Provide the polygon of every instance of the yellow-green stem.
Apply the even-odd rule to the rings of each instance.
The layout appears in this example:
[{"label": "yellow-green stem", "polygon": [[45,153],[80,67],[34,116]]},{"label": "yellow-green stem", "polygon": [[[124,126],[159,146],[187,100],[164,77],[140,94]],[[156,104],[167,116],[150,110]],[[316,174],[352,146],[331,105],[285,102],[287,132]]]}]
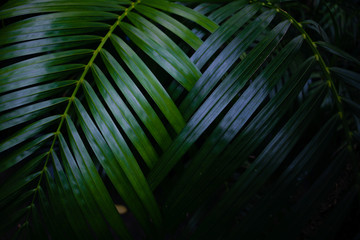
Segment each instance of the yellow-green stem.
[{"label": "yellow-green stem", "polygon": [[61,129],[63,126],[65,119],[72,104],[80,87],[84,81],[85,77],[87,74],[96,58],[106,42],[125,16],[133,9],[136,8],[134,7],[142,1],[138,0],[136,2],[132,2],[129,7],[125,9],[122,15],[118,16],[117,20],[110,28],[106,35],[102,39],[100,43],[94,52],[91,58],[85,67],[83,72],[79,79],[73,92],[71,96],[66,107],[54,136],[50,149],[46,156],[45,162],[40,174],[39,180],[35,189],[32,201],[30,205],[30,210],[26,218],[25,223],[28,222],[29,217],[36,198],[37,193],[40,187],[41,181],[43,177],[45,170],[46,172],[48,162],[52,151],[53,151],[57,138],[60,133]]},{"label": "yellow-green stem", "polygon": [[[267,1],[267,3],[261,3],[262,5],[275,10],[283,16],[288,19],[293,26],[295,26],[302,35],[305,40],[308,44],[313,52],[313,53],[321,68],[328,86],[334,98],[337,108],[340,119],[341,119],[347,141],[347,149],[349,153],[354,165],[355,171],[359,171],[359,162],[355,160],[357,159],[355,152],[353,150],[352,137],[352,133],[347,122],[345,118],[344,110],[341,97],[338,93],[331,75],[330,71],[320,53],[317,48],[316,44],[311,38],[305,30],[300,22],[296,21],[291,15],[284,10],[278,7],[273,5],[271,2]],[[355,183],[357,188],[360,189],[360,171],[355,178]],[[250,1],[251,3],[256,1]],[[359,195],[360,197],[360,190]]]},{"label": "yellow-green stem", "polygon": [[[304,39],[308,44],[313,52],[315,58],[318,62],[324,75],[325,79],[330,90],[335,99],[334,98],[338,112],[340,120],[341,119],[347,140],[347,147],[350,153],[352,150],[352,134],[349,127],[348,123],[346,121],[344,112],[342,102],[341,96],[339,95],[331,75],[330,71],[321,55],[318,50],[315,42],[311,38],[307,32],[306,32],[301,23],[300,23],[284,10],[280,8],[273,5],[272,3],[268,2],[267,3],[263,2],[262,5],[275,10],[290,21],[291,24],[300,32]],[[252,3],[257,1],[249,1]]]}]

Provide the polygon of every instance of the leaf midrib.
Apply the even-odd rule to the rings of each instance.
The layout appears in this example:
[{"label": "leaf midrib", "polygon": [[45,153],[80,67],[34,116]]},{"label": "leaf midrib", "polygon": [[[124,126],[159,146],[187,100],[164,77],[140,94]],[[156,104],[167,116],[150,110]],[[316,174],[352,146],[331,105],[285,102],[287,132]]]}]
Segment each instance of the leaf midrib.
[{"label": "leaf midrib", "polygon": [[[95,49],[91,58],[85,67],[83,72],[76,84],[76,86],[71,96],[63,114],[57,129],[54,135],[54,138],[50,148],[47,154],[45,162],[40,174],[39,180],[35,189],[32,201],[29,206],[34,206],[35,201],[37,193],[40,188],[40,186],[44,172],[46,171],[51,152],[54,150],[54,147],[57,140],[66,117],[71,106],[75,99],[77,93],[79,89],[84,82],[85,77],[99,53],[113,32],[120,23],[127,15],[130,11],[134,9],[142,0],[137,0],[136,2],[132,2],[130,6],[124,10],[124,12],[120,15],[119,15],[117,20],[110,28],[106,35],[102,39],[98,47]],[[23,225],[27,224],[31,211],[32,207],[29,207],[30,211],[28,213],[25,221]]]},{"label": "leaf midrib", "polygon": [[262,5],[275,10],[290,21],[290,22],[302,35],[302,36],[309,46],[314,55],[314,56],[320,67],[324,76],[324,80],[326,82],[334,100],[338,113],[340,119],[341,119],[343,130],[347,140],[347,147],[352,159],[356,159],[355,158],[352,146],[353,139],[352,138],[352,133],[349,126],[348,122],[346,121],[344,108],[341,96],[339,94],[333,79],[331,75],[329,67],[326,65],[325,61],[317,48],[317,44],[311,38],[309,34],[305,30],[300,22],[297,21],[294,17],[284,10],[280,8],[274,6],[270,3],[262,3]]}]

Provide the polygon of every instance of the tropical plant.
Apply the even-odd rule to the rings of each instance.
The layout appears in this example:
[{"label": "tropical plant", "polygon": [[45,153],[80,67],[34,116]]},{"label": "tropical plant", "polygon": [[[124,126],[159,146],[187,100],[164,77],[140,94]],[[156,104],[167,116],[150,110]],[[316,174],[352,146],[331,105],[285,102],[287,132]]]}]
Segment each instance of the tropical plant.
[{"label": "tropical plant", "polygon": [[[4,238],[65,239],[246,239],[295,239],[302,234],[315,239],[334,239],[344,220],[358,216],[358,149],[360,122],[358,56],[359,48],[349,53],[341,44],[342,30],[330,21],[344,20],[343,31],[358,25],[358,15],[334,14],[319,16],[315,13],[341,8],[339,1],[330,3],[315,0],[316,10],[310,11],[309,5],[288,1],[259,2],[255,1],[187,1],[176,3],[162,0],[11,0],[3,4],[0,11],[2,26],[0,33],[0,77],[0,167],[1,177],[0,198],[1,220],[0,231]],[[347,35],[346,39],[358,46],[357,33]],[[316,231],[307,232],[319,215],[323,224],[315,224]],[[123,216],[116,210],[120,204],[130,210]]]}]

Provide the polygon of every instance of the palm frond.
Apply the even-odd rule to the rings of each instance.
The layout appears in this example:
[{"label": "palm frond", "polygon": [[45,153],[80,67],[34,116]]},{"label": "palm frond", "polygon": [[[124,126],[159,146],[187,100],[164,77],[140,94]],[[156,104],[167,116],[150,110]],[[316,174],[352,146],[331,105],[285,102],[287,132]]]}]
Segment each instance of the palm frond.
[{"label": "palm frond", "polygon": [[[160,0],[117,1],[47,0],[10,0],[0,8],[0,17],[5,26],[0,29],[0,62],[5,66],[0,69],[0,135],[0,169],[2,180],[0,195],[0,212],[9,218],[2,220],[0,230],[6,237],[52,239],[145,239],[164,239],[168,236],[181,239],[236,239],[295,238],[306,226],[348,165],[354,174],[358,170],[356,137],[359,131],[358,74],[353,68],[360,63],[357,58],[322,39],[314,41],[307,30],[307,22],[321,35],[326,36],[327,27],[321,29],[313,19],[302,24],[277,4],[242,1],[221,1],[217,3],[202,1],[187,1],[183,4]],[[350,210],[341,203],[330,215],[328,224],[340,224],[346,216],[340,209]],[[352,186],[357,182],[353,179],[345,191],[345,198],[352,202],[357,197]],[[118,203],[130,210],[124,218],[117,210]],[[340,65],[331,64],[326,57],[336,55]],[[328,234],[319,227],[318,236]],[[134,223],[129,226],[129,218],[135,218]]]}]

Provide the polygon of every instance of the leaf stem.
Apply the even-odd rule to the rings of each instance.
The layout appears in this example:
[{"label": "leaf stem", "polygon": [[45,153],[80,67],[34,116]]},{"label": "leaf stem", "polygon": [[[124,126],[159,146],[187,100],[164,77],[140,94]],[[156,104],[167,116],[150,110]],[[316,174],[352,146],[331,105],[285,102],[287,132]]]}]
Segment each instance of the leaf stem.
[{"label": "leaf stem", "polygon": [[[347,144],[347,150],[350,155],[350,157],[354,166],[355,172],[357,172],[356,176],[354,180],[357,188],[360,189],[360,180],[359,163],[353,148],[353,134],[350,130],[349,126],[345,118],[344,110],[341,97],[338,92],[336,88],[329,69],[326,64],[323,58],[317,48],[316,44],[305,30],[300,22],[296,21],[289,13],[282,9],[276,6],[272,5],[268,0],[266,3],[261,3],[262,5],[275,10],[290,21],[291,24],[301,33],[303,37],[310,47],[314,55],[320,66],[323,73],[328,86],[332,94],[335,99],[336,106],[338,111],[339,118],[341,119],[346,138]],[[250,1],[250,3],[256,1]],[[360,191],[359,194],[360,197]]]},{"label": "leaf stem", "polygon": [[69,110],[75,98],[78,91],[83,83],[86,76],[93,63],[101,50],[113,32],[120,23],[122,19],[126,17],[129,12],[135,8],[135,6],[141,2],[141,0],[137,0],[136,2],[132,2],[130,6],[124,10],[123,14],[118,16],[117,20],[110,28],[106,35],[102,39],[100,43],[96,49],[95,49],[91,58],[85,67],[83,72],[76,84],[76,86],[72,94],[66,107],[54,136],[50,149],[47,154],[45,162],[40,174],[39,180],[35,189],[31,204],[30,205],[29,210],[24,225],[28,222],[29,217],[31,213],[31,209],[35,206],[35,202],[37,193],[40,188],[41,181],[46,170],[47,166],[51,153],[54,149],[57,139]]},{"label": "leaf stem", "polygon": [[[338,112],[339,118],[341,119],[342,123],[345,133],[347,141],[347,148],[351,154],[353,152],[352,143],[352,133],[346,120],[345,117],[341,96],[339,95],[333,80],[331,76],[330,71],[325,62],[318,49],[316,44],[305,30],[300,22],[296,21],[296,19],[292,17],[289,13],[282,9],[278,7],[273,5],[271,2],[267,1],[266,3],[264,2],[261,3],[262,5],[275,10],[290,21],[290,22],[301,34],[304,39],[310,47],[313,53],[315,58],[319,64],[324,75],[327,84],[335,100],[334,99]],[[250,1],[249,3],[257,2],[255,1]]]}]

